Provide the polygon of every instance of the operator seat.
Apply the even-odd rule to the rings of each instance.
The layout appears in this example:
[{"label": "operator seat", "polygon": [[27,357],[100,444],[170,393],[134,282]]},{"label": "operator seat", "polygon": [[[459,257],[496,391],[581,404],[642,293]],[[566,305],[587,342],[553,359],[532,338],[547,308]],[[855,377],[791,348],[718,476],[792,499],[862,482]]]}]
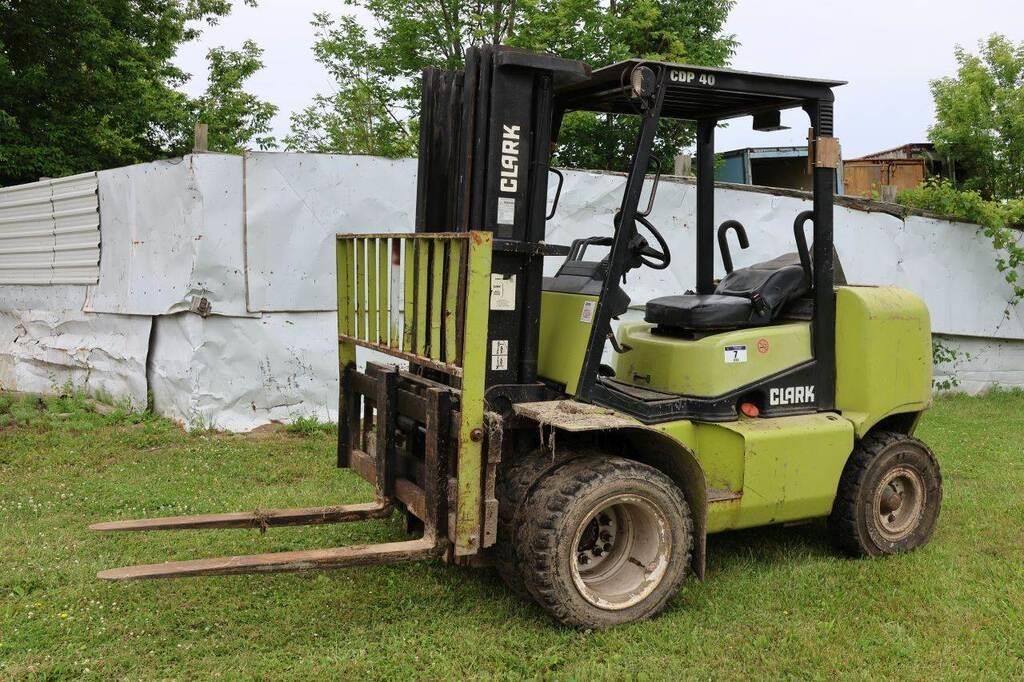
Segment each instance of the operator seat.
[{"label": "operator seat", "polygon": [[764,325],[772,321],[786,304],[808,292],[809,284],[797,254],[793,253],[731,272],[717,285],[714,294],[700,295],[689,294],[656,298],[647,302],[645,320],[666,328],[693,331],[712,331]]},{"label": "operator seat", "polygon": [[[789,253],[770,260],[734,270],[721,280],[713,294],[705,295],[688,294],[663,297],[650,300],[646,306],[645,321],[656,324],[662,331],[710,332],[766,325],[775,320],[789,303],[805,295],[810,290],[810,282],[802,266],[798,253]],[[834,263],[836,285],[845,283],[842,267],[836,255]]]}]

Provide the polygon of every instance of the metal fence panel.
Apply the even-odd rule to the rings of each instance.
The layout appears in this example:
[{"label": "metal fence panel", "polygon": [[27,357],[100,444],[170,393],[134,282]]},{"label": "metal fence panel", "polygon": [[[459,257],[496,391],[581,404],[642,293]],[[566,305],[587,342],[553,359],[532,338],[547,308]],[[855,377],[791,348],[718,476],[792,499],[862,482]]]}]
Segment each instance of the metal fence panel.
[{"label": "metal fence panel", "polygon": [[100,229],[97,173],[78,175],[0,189],[0,284],[94,284],[98,282],[100,254]]}]

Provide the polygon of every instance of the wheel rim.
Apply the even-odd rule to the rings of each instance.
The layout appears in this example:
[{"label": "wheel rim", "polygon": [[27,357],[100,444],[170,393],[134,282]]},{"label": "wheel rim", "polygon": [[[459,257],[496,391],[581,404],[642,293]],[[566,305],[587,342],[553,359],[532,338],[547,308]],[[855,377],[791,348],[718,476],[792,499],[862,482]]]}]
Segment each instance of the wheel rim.
[{"label": "wheel rim", "polygon": [[916,470],[906,467],[896,467],[885,474],[876,490],[873,503],[873,507],[880,533],[885,539],[894,542],[904,539],[916,529],[926,504],[927,493],[923,478]]},{"label": "wheel rim", "polygon": [[653,502],[641,496],[630,494],[622,494],[605,499],[587,516],[577,529],[573,545],[572,568],[573,581],[581,596],[594,606],[609,610],[625,609],[640,602],[653,592],[666,574],[671,553],[671,542],[667,517]]}]

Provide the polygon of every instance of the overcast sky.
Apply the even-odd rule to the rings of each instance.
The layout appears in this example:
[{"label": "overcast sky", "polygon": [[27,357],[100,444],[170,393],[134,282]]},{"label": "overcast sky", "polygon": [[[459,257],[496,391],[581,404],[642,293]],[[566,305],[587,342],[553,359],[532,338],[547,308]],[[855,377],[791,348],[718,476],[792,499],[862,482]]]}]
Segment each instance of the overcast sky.
[{"label": "overcast sky", "polygon": [[[836,135],[841,139],[845,159],[924,139],[934,114],[927,81],[954,72],[953,46],[958,43],[974,50],[978,39],[998,31],[1017,41],[1024,41],[1024,3],[1008,0],[859,0],[738,0],[726,28],[741,42],[731,66],[744,70],[845,80],[850,84],[837,90]],[[264,48],[266,69],[251,80],[250,90],[281,108],[274,127],[278,138],[287,133],[289,113],[305,107],[316,93],[333,91],[332,81],[312,58],[313,34],[309,21],[315,11],[344,12],[343,0],[262,0],[256,9],[240,5],[221,25],[207,30],[200,42],[184,47],[177,62],[196,77],[188,89],[195,94],[204,89],[205,51],[212,46],[238,47],[248,37]],[[719,132],[718,151],[742,147],[804,144],[808,119],[800,112],[787,112],[782,121],[793,129],[774,133],[754,133],[743,119]]]}]

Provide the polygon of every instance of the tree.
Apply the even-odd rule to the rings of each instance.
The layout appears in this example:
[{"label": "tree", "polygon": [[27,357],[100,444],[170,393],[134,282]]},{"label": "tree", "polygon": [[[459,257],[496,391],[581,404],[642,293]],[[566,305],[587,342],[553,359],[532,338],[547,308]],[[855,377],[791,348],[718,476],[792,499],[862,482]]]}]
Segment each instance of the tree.
[{"label": "tree", "polygon": [[[709,65],[725,64],[736,46],[733,37],[721,33],[733,0],[498,0],[489,4],[468,0],[439,0],[435,3],[405,0],[346,0],[351,5],[373,16],[375,29],[372,37],[354,17],[345,15],[336,20],[322,13],[314,18],[318,38],[313,52],[337,82],[338,94],[318,97],[310,107],[292,117],[292,130],[286,141],[291,149],[400,156],[415,153],[420,71],[427,66],[461,69],[466,49],[473,45],[507,43],[601,65],[634,56]],[[563,125],[557,159],[564,165],[621,170],[629,160],[638,122],[624,117],[571,114]],[[692,131],[685,125],[666,121],[661,126],[656,153],[669,163],[673,154],[692,140]]]},{"label": "tree", "polygon": [[936,110],[936,122],[929,130],[929,137],[940,153],[958,161],[959,167],[965,170],[962,186],[969,190],[977,190],[984,198],[997,200],[1024,197],[1024,43],[1014,44],[1002,35],[994,34],[979,43],[979,54],[975,55],[958,46],[955,51],[958,68],[956,76],[938,79],[930,82]]},{"label": "tree", "polygon": [[187,151],[191,135],[191,108],[187,97],[178,89],[189,77],[171,62],[179,46],[198,37],[203,24],[212,24],[230,12],[231,0],[0,0],[0,185],[150,160]]},{"label": "tree", "polygon": [[[607,6],[593,0],[527,0],[529,4],[524,8],[525,20],[512,43],[533,49],[550,50],[564,57],[581,60],[598,66],[636,57],[706,66],[721,66],[727,64],[737,44],[733,35],[723,35],[722,30],[734,2],[730,0],[611,0]],[[637,117],[604,115],[576,112],[567,116],[560,132],[560,143],[556,156],[557,163],[568,167],[626,170],[639,129]],[[694,127],[686,122],[661,120],[653,154],[665,168],[671,169],[674,155],[694,140]]]},{"label": "tree", "polygon": [[265,149],[275,146],[276,140],[270,133],[272,120],[278,109],[273,104],[263,101],[243,89],[246,80],[263,68],[262,57],[263,52],[252,40],[246,40],[239,52],[218,48],[210,50],[207,56],[209,67],[209,84],[205,93],[192,104],[193,118],[209,125],[209,150],[229,153],[239,153],[250,150],[254,145],[260,149]]}]

